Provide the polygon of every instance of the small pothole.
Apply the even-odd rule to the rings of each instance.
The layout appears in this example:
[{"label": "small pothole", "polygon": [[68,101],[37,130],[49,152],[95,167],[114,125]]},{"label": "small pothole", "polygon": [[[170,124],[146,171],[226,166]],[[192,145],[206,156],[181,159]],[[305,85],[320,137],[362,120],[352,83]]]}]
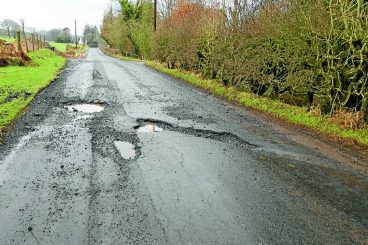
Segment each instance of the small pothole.
[{"label": "small pothole", "polygon": [[115,141],[114,144],[117,149],[120,153],[120,154],[123,158],[127,160],[134,159],[136,155],[136,151],[134,145],[129,142],[121,141]]},{"label": "small pothole", "polygon": [[66,108],[70,111],[77,111],[85,113],[95,113],[100,112],[104,110],[104,106],[103,106],[99,104],[77,104],[73,105],[66,106]]}]

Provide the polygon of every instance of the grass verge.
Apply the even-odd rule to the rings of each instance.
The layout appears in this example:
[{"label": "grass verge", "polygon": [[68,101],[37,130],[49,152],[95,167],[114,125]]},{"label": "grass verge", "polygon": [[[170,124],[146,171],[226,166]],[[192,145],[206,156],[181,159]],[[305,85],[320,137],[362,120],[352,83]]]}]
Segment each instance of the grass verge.
[{"label": "grass verge", "polygon": [[20,66],[12,66],[0,68],[0,130],[1,130],[12,122],[26,107],[33,99],[39,91],[46,87],[50,82],[54,80],[57,75],[64,65],[66,60],[62,57],[58,56],[51,51],[46,49],[28,53],[32,60],[32,65],[22,67]]},{"label": "grass verge", "polygon": [[215,80],[202,79],[197,75],[176,69],[168,69],[163,65],[153,61],[145,61],[146,65],[158,71],[186,81],[196,86],[211,92],[219,96],[224,97],[231,101],[234,101],[240,104],[272,115],[294,124],[304,126],[317,131],[323,133],[343,139],[352,140],[364,145],[368,145],[368,128],[354,130],[342,128],[338,125],[332,122],[328,117],[322,116],[316,116],[308,112],[306,108],[289,105],[279,101],[263,97],[258,96],[254,94],[240,91],[233,87],[227,87]]}]

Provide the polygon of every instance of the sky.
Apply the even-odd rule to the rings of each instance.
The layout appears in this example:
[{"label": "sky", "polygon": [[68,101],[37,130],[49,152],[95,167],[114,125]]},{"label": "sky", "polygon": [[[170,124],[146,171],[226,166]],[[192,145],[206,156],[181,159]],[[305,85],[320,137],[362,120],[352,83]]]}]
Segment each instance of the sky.
[{"label": "sky", "polygon": [[78,34],[82,34],[85,23],[99,26],[102,22],[104,12],[111,4],[111,0],[0,0],[0,22],[4,19],[11,19],[18,22],[21,18],[25,19],[26,26],[36,28],[37,31],[68,27],[74,32],[74,19],[77,19],[77,30]]}]

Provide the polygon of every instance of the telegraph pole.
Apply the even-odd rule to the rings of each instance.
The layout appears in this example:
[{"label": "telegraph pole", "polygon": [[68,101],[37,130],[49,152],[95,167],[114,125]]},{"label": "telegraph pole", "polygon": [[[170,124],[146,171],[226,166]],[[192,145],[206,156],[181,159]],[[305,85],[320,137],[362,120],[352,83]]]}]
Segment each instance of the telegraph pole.
[{"label": "telegraph pole", "polygon": [[156,32],[157,26],[157,0],[154,0],[154,32]]}]

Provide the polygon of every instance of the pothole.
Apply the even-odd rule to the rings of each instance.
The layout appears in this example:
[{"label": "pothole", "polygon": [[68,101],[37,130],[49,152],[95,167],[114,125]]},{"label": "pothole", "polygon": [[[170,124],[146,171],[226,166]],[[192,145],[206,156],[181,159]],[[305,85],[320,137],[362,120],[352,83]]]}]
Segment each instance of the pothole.
[{"label": "pothole", "polygon": [[116,148],[117,148],[120,153],[120,154],[123,158],[127,160],[134,159],[136,155],[136,151],[134,145],[129,142],[121,141],[115,141],[114,144]]},{"label": "pothole", "polygon": [[136,130],[138,133],[152,133],[159,132],[163,131],[163,128],[158,127],[155,123],[151,122],[144,122],[144,125],[137,127]]},{"label": "pothole", "polygon": [[183,127],[166,122],[158,120],[152,119],[145,119],[139,118],[136,122],[140,125],[133,128],[139,133],[152,133],[161,131],[165,130],[170,131],[182,133],[187,135],[191,135],[196,137],[200,137],[204,138],[211,139],[223,142],[231,142],[236,144],[240,146],[242,145],[248,147],[258,147],[258,145],[251,143],[244,139],[230,132],[218,131],[214,131],[205,129],[201,129],[192,127]]},{"label": "pothole", "polygon": [[77,111],[85,113],[95,113],[100,112],[104,110],[104,106],[103,106],[99,104],[77,104],[73,105],[66,106],[66,108],[70,111]]}]

